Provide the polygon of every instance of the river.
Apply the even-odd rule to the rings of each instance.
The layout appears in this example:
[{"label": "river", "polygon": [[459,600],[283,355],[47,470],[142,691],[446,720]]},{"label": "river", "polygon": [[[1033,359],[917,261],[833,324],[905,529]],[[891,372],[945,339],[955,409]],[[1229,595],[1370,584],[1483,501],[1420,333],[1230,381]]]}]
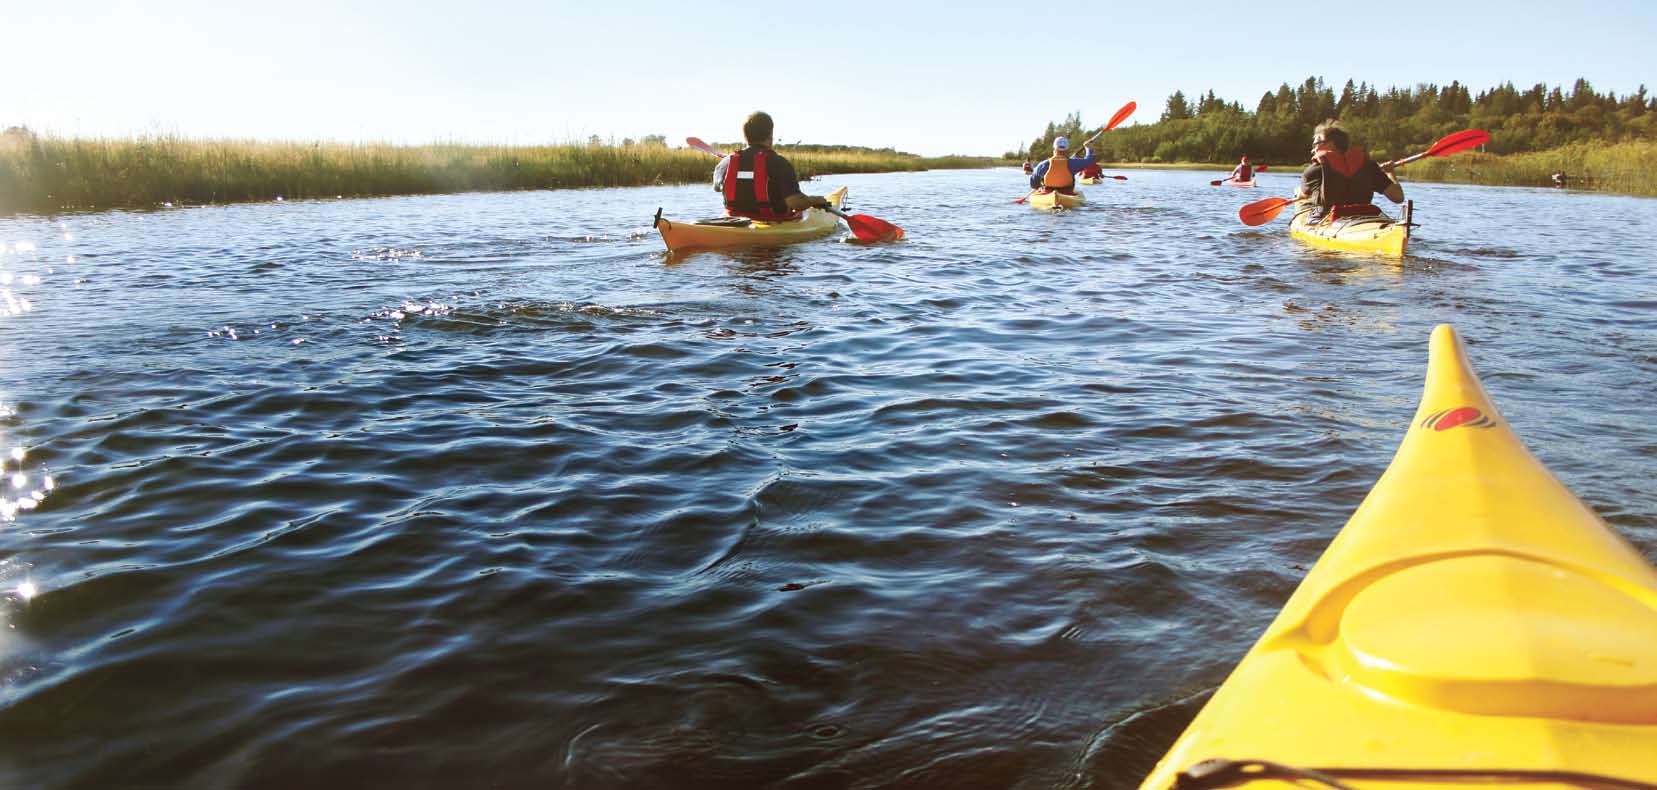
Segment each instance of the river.
[{"label": "river", "polygon": [[1286,217],[1256,229],[1237,223],[1240,204],[1291,191],[1291,176],[1266,173],[1258,190],[1209,187],[1216,173],[1134,170],[1089,190],[1086,208],[1049,214],[1018,205],[1022,175],[1006,169],[822,178],[807,191],[850,185],[850,207],[904,226],[905,242],[864,246],[836,238],[774,250],[667,257],[648,219],[713,214],[717,196],[692,186],[306,201],[0,219],[0,514],[0,785],[19,787],[1133,787],[1256,637],[1385,467],[1415,409],[1433,325],[1454,323],[1504,415],[1551,470],[1647,556],[1657,559],[1657,200],[1541,190],[1405,183],[1422,225],[1403,261],[1311,250],[1286,236]]}]

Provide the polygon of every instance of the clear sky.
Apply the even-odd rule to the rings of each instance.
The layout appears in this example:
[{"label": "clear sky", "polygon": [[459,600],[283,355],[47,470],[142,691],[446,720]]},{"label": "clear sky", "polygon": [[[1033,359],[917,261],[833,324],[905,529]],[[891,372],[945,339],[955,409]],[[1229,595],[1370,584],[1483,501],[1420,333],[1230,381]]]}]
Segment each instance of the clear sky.
[{"label": "clear sky", "polygon": [[201,0],[0,0],[0,123],[84,136],[163,132],[193,137],[532,143],[663,134],[676,144],[689,135],[733,141],[747,112],[764,108],[776,118],[778,140],[892,146],[912,152],[997,154],[1028,142],[1049,121],[1078,110],[1089,123],[1101,123],[1127,99],[1140,103],[1134,121],[1153,122],[1175,88],[1194,96],[1209,89],[1252,110],[1262,93],[1320,75],[1338,89],[1348,77],[1382,86],[1461,80],[1475,92],[1509,80],[1522,87],[1587,78],[1599,91],[1631,92],[1644,82],[1657,92],[1657,1],[1589,0],[1585,2],[1355,3],[1364,15],[1344,22],[1305,3],[1166,2],[1120,3],[839,2],[759,4],[642,0],[612,3],[512,0],[361,2]]}]

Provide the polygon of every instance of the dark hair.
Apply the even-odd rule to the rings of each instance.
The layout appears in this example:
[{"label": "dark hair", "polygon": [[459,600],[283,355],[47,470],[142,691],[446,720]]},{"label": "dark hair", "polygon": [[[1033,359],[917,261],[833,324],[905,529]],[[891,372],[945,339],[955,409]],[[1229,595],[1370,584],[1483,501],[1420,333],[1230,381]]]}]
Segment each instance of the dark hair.
[{"label": "dark hair", "polygon": [[1314,132],[1314,142],[1329,142],[1337,151],[1345,152],[1350,144],[1350,138],[1347,132],[1340,125],[1338,120],[1330,119],[1317,126]]},{"label": "dark hair", "polygon": [[762,111],[755,111],[747,117],[743,125],[743,130],[746,141],[751,144],[771,141],[774,127],[772,116]]}]

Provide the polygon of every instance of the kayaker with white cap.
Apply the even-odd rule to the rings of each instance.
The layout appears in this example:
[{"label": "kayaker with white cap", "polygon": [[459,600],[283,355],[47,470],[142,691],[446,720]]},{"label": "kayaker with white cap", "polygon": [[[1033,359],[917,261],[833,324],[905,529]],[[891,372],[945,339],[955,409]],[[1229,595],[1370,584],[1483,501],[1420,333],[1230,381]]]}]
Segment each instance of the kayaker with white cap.
[{"label": "kayaker with white cap", "polygon": [[1074,193],[1076,175],[1095,163],[1095,158],[1090,147],[1084,149],[1084,155],[1080,157],[1068,157],[1069,144],[1067,137],[1059,136],[1053,142],[1054,153],[1052,157],[1039,163],[1030,177],[1030,188],[1069,193]]},{"label": "kayaker with white cap", "polygon": [[763,111],[756,111],[748,116],[743,125],[743,131],[748,147],[727,156],[715,167],[712,187],[723,194],[727,214],[769,222],[795,220],[806,208],[828,208],[832,205],[825,197],[802,194],[794,166],[772,149],[774,130],[773,118]]}]

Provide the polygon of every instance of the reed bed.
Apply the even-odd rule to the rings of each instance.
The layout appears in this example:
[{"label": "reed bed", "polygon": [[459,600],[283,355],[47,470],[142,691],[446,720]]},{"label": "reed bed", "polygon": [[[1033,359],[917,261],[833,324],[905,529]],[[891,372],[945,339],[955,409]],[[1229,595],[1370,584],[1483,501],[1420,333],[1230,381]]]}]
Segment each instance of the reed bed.
[{"label": "reed bed", "polygon": [[1553,186],[1552,173],[1566,173],[1567,187],[1636,195],[1657,196],[1657,141],[1632,141],[1612,144],[1579,143],[1536,152],[1501,155],[1473,153],[1420,161],[1400,170],[1401,178],[1413,180],[1519,186]]},{"label": "reed bed", "polygon": [[[453,144],[416,145],[200,140],[161,136],[121,139],[93,139],[41,136],[14,129],[0,136],[0,211],[43,211],[291,199],[581,187],[607,187],[707,181],[715,159],[698,151],[655,144],[567,144],[536,146]],[[825,174],[908,171],[936,168],[987,166],[992,160],[963,157],[926,158],[894,151],[860,149],[806,150],[784,150],[802,179]]]}]

